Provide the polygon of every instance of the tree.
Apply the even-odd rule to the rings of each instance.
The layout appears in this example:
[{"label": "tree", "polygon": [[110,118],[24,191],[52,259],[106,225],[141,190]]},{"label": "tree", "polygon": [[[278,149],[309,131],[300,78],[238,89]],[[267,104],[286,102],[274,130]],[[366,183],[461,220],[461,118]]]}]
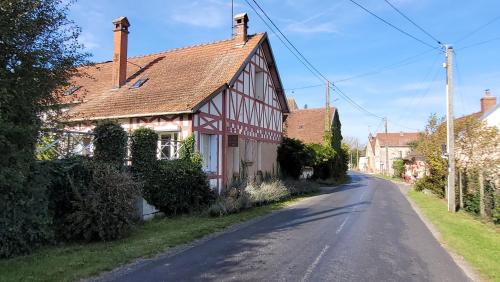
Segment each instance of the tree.
[{"label": "tree", "polygon": [[443,118],[439,118],[433,113],[429,118],[426,126],[424,132],[420,134],[419,140],[414,144],[415,150],[423,155],[428,165],[429,171],[429,175],[420,180],[417,184],[417,186],[426,187],[430,188],[435,194],[441,197],[445,197],[445,191],[447,172],[447,162],[442,158],[441,151],[442,145],[446,144],[446,129]]},{"label": "tree", "polygon": [[335,110],[332,122],[331,139],[331,146],[336,153],[334,160],[334,166],[333,177],[338,178],[343,177],[347,171],[348,154],[349,155],[348,151],[342,149],[342,139],[343,139],[341,131],[341,124],[338,113],[338,110]]},{"label": "tree", "polygon": [[62,95],[64,86],[68,86],[70,77],[75,74],[77,65],[84,63],[86,56],[77,40],[80,31],[67,17],[68,7],[63,0],[13,0],[0,2],[0,156],[0,230],[0,257],[28,252],[47,238],[47,202],[39,195],[44,195],[43,174],[35,172],[34,153],[37,136],[42,123],[41,115],[49,111],[48,107],[57,104],[57,98]]}]

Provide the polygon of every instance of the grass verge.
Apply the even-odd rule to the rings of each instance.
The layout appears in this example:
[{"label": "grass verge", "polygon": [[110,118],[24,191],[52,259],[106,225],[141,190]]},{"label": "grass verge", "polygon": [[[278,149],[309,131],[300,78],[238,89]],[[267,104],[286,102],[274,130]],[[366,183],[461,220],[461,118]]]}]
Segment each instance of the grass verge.
[{"label": "grass verge", "polygon": [[447,212],[446,205],[444,201],[435,197],[413,190],[409,190],[408,195],[417,205],[428,219],[432,222],[440,233],[443,241],[458,254],[462,256],[484,277],[494,281],[500,281],[500,228],[489,223],[485,223],[480,221],[476,218],[462,211],[454,214]]},{"label": "grass verge", "polygon": [[210,217],[206,215],[187,215],[170,218],[160,218],[147,222],[140,226],[127,238],[120,240],[108,242],[99,242],[87,244],[66,244],[59,246],[49,246],[41,249],[31,255],[19,257],[7,260],[0,260],[0,281],[72,281],[96,275],[104,271],[108,271],[142,257],[151,257],[172,247],[188,243],[214,232],[220,231],[234,224],[246,221],[282,208],[302,199],[313,195],[313,194],[294,197],[286,201],[253,208],[238,213],[220,217]]}]

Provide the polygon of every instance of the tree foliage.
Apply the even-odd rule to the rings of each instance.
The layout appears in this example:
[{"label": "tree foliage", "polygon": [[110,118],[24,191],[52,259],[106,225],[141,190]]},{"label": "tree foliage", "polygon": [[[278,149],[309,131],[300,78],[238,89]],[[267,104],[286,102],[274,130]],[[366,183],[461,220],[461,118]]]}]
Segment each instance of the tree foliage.
[{"label": "tree foliage", "polygon": [[76,66],[84,62],[86,57],[77,40],[80,30],[67,18],[68,8],[65,0],[42,0],[24,1],[0,1],[0,156],[0,245],[0,256],[9,256],[29,252],[48,237],[46,226],[49,222],[47,214],[47,205],[44,196],[45,182],[43,173],[35,172],[34,151],[38,133],[42,123],[41,115],[48,112],[48,107],[56,104],[58,96],[62,94],[62,88],[68,85],[70,77],[75,74]]},{"label": "tree foliage", "polygon": [[284,176],[289,177],[296,179],[300,177],[303,167],[310,164],[312,158],[311,151],[307,149],[303,142],[299,140],[291,138],[283,137],[281,143],[278,147],[278,156],[277,156],[281,171]]},{"label": "tree foliage", "polygon": [[348,163],[349,149],[347,145],[343,146],[342,141],[343,139],[341,129],[341,123],[339,117],[338,110],[335,110],[332,122],[332,133],[331,146],[336,153],[334,160],[333,169],[333,178],[342,178],[346,174],[348,167]]}]

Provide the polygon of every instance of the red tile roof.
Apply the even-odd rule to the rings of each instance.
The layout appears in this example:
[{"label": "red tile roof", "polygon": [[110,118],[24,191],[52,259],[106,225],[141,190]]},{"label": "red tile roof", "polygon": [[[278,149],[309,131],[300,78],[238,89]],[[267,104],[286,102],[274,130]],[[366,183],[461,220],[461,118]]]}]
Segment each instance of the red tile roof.
[{"label": "red tile roof", "polygon": [[387,145],[390,147],[404,147],[409,146],[408,143],[419,140],[419,133],[413,132],[401,132],[399,133],[379,133],[375,136],[378,140],[380,146],[385,146],[387,140]]},{"label": "red tile roof", "polygon": [[[300,109],[291,111],[286,120],[285,125],[285,135],[290,138],[298,139],[305,143],[323,144],[326,112],[326,108],[313,108],[311,109]],[[332,107],[331,114],[331,120],[332,120],[336,109]]]},{"label": "red tile roof", "polygon": [[[112,90],[112,62],[106,62],[80,68],[79,72],[87,75],[74,78],[72,85],[83,86],[70,96],[63,97],[62,103],[76,103],[68,112],[72,120],[111,118],[185,112],[190,112],[209,96],[225,85],[230,83],[256,48],[268,37],[264,32],[250,36],[246,44],[238,47],[233,39],[176,49],[149,55],[128,58],[127,73],[127,84],[118,89]],[[140,78],[148,79],[142,86],[136,89],[129,89]]]}]

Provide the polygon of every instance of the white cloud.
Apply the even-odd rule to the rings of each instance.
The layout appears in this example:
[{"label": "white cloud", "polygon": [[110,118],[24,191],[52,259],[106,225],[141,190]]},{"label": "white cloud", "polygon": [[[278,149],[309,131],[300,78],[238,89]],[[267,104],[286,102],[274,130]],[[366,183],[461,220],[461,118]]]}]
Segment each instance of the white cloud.
[{"label": "white cloud", "polygon": [[336,27],[331,23],[311,24],[297,23],[292,24],[288,25],[287,30],[291,32],[300,33],[337,33],[338,31]]},{"label": "white cloud", "polygon": [[97,48],[101,46],[100,45],[97,41],[95,37],[92,33],[84,32],[81,33],[79,37],[79,41],[84,47],[87,51],[89,51]]},{"label": "white cloud", "polygon": [[219,1],[212,0],[207,2],[200,3],[199,1],[195,1],[185,6],[180,7],[172,11],[171,19],[176,22],[198,27],[215,28],[220,27],[228,23],[229,20],[227,12],[227,3]]}]

